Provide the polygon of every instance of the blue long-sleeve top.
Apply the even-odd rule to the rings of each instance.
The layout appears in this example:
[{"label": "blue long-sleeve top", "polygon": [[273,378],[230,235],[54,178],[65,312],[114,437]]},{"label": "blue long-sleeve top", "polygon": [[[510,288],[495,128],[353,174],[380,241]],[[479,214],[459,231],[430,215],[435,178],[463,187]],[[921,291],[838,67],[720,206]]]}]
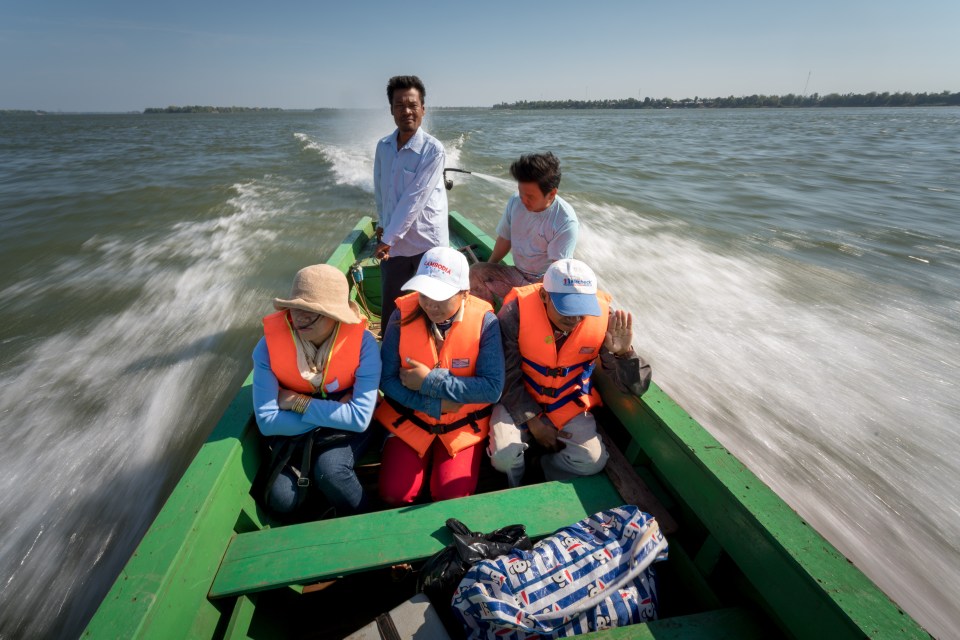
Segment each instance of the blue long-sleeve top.
[{"label": "blue long-sleeve top", "polygon": [[376,338],[368,331],[364,331],[361,344],[359,367],[356,372],[351,401],[344,403],[332,400],[312,399],[303,415],[290,410],[280,410],[278,404],[279,382],[270,367],[270,359],[265,337],[260,339],[253,352],[253,399],[256,421],[261,432],[267,436],[294,436],[309,432],[319,427],[327,427],[356,432],[364,432],[371,421],[376,404],[381,373],[381,358]]},{"label": "blue long-sleeve top", "polygon": [[381,355],[383,365],[381,383],[381,388],[385,394],[403,405],[436,418],[441,417],[441,400],[445,399],[459,403],[494,403],[498,401],[503,388],[504,374],[504,360],[498,318],[491,312],[484,314],[477,359],[474,376],[454,376],[448,369],[440,368],[432,369],[424,380],[419,391],[414,391],[403,386],[398,373],[401,365],[399,353],[400,331],[400,312],[396,309],[391,316],[382,340]]}]

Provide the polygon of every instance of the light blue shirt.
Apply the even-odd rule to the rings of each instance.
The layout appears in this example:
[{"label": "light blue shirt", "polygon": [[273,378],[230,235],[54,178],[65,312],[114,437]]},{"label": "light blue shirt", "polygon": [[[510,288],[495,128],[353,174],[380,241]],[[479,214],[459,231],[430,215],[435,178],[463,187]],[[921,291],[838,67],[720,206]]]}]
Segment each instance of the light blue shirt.
[{"label": "light blue shirt", "polygon": [[382,241],[391,247],[390,254],[397,256],[414,256],[436,246],[448,246],[448,205],[443,180],[445,153],[441,143],[420,128],[401,149],[397,149],[397,130],[379,142],[376,149],[374,168],[374,185],[379,224],[384,230]]},{"label": "light blue shirt", "polygon": [[419,391],[414,391],[405,387],[400,380],[399,373],[401,365],[399,353],[400,335],[400,313],[397,309],[391,316],[383,337],[381,355],[383,362],[382,389],[385,394],[405,406],[437,418],[441,417],[441,400],[446,399],[459,403],[477,403],[492,404],[499,400],[503,388],[504,376],[504,359],[498,319],[492,312],[485,313],[482,325],[477,360],[473,376],[455,376],[446,368],[433,368],[424,380]]},{"label": "light blue shirt", "polygon": [[532,213],[523,204],[519,196],[515,194],[508,202],[503,215],[496,229],[497,235],[511,242],[511,254],[516,268],[528,275],[531,280],[540,279],[551,264],[559,259],[572,258],[578,237],[579,223],[573,208],[559,196],[555,197],[553,203],[542,212]]},{"label": "light blue shirt", "polygon": [[290,410],[280,410],[278,404],[279,381],[270,367],[270,359],[265,337],[260,339],[253,352],[253,399],[256,421],[261,432],[266,436],[295,436],[312,431],[318,427],[327,427],[354,432],[364,432],[369,425],[375,409],[381,372],[381,363],[379,349],[376,339],[370,331],[364,331],[361,346],[359,367],[356,371],[351,400],[347,403],[314,398],[303,415]]}]

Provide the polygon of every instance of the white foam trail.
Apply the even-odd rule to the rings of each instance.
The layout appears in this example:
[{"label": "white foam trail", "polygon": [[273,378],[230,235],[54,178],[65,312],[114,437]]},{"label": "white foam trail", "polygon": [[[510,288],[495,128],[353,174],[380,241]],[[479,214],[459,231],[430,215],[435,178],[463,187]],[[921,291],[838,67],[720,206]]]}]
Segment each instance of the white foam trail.
[{"label": "white foam trail", "polygon": [[[960,541],[937,532],[960,531],[960,492],[943,492],[944,483],[960,479],[960,446],[955,434],[956,386],[951,373],[960,369],[960,349],[941,321],[869,284],[832,272],[755,257],[724,255],[693,241],[677,225],[645,220],[622,208],[577,201],[575,206],[583,224],[576,254],[592,265],[621,305],[634,313],[636,349],[652,362],[656,381],[740,459],[904,607],[942,621],[947,629],[958,605],[950,594],[960,593]],[[919,560],[910,547],[937,548]]]},{"label": "white foam trail", "polygon": [[[83,590],[92,568],[107,557],[105,544],[84,542],[85,538],[105,540],[127,549],[156,511],[171,449],[204,437],[195,430],[215,407],[198,399],[223,396],[231,382],[237,363],[218,362],[212,347],[228,327],[249,324],[249,309],[263,306],[244,281],[260,243],[273,241],[275,234],[263,228],[264,221],[277,215],[284,202],[283,187],[266,181],[239,184],[223,215],[209,221],[178,223],[165,238],[135,242],[119,237],[94,238],[86,248],[95,254],[92,266],[87,260],[67,259],[49,276],[23,282],[0,293],[4,305],[30,292],[65,288],[93,293],[107,287],[139,288],[141,292],[125,309],[43,339],[0,378],[0,409],[5,421],[3,440],[18,446],[0,448],[0,574],[11,576],[0,592],[0,635],[50,637],[53,624],[72,629],[93,603],[72,605],[64,618],[54,614],[70,597],[80,601],[94,594]],[[42,484],[45,500],[23,489],[23,483]]]},{"label": "white foam trail", "polygon": [[506,179],[478,172],[472,172],[471,175],[495,185],[508,194],[511,194],[517,191],[517,185],[516,181]]},{"label": "white foam trail", "polygon": [[441,141],[444,146],[445,156],[446,154],[446,167],[461,168],[461,152],[466,139],[466,134],[461,134],[456,140],[450,141]]},{"label": "white foam trail", "polygon": [[[337,184],[353,186],[358,187],[370,193],[374,192],[373,177],[373,168],[376,145],[380,137],[338,144],[330,142],[320,142],[303,133],[293,134],[300,142],[305,150],[315,151],[330,164]],[[465,135],[461,134],[458,138],[452,141],[443,142],[446,156],[446,166],[460,168],[461,150],[465,140]],[[465,174],[455,174],[456,181]]]},{"label": "white foam trail", "polygon": [[355,144],[339,145],[312,140],[308,135],[296,132],[295,136],[303,145],[304,149],[318,152],[331,166],[337,184],[348,185],[358,187],[370,193],[374,192],[373,179],[373,164],[376,145],[377,140],[369,141],[369,144]]}]

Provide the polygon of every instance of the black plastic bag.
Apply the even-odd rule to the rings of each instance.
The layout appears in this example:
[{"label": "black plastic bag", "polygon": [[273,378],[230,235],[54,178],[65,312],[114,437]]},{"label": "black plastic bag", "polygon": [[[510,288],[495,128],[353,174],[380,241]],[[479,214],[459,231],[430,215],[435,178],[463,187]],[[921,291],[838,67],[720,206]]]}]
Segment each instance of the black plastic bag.
[{"label": "black plastic bag", "polygon": [[526,550],[532,549],[532,543],[526,534],[524,525],[520,524],[509,525],[486,534],[471,531],[461,522],[453,517],[446,521],[446,527],[453,533],[454,542],[427,560],[420,572],[417,583],[417,591],[427,595],[444,621],[449,629],[461,628],[452,617],[451,604],[455,590],[471,566],[481,560],[494,558],[508,553],[515,548]]}]

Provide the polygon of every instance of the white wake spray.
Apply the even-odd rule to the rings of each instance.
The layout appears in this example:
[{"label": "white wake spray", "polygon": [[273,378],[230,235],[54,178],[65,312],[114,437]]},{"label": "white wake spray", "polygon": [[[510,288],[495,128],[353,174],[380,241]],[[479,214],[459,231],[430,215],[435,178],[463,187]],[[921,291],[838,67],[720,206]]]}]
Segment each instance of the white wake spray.
[{"label": "white wake spray", "polygon": [[[897,293],[846,275],[758,255],[724,254],[691,239],[680,224],[645,220],[624,208],[575,200],[582,223],[577,255],[594,267],[620,306],[634,313],[635,346],[653,365],[654,379],[745,464],[896,600],[941,617],[956,604],[949,594],[960,593],[960,567],[941,562],[922,562],[907,550],[913,545],[941,549],[924,558],[960,557],[960,543],[939,533],[960,529],[960,493],[943,494],[943,477],[960,477],[960,445],[951,430],[960,407],[949,405],[949,372],[960,368],[960,351],[941,323],[898,299]],[[904,584],[926,585],[925,589],[904,589]]]},{"label": "white wake spray", "polygon": [[[171,474],[164,460],[183,460],[170,451],[190,449],[206,436],[196,430],[218,407],[202,400],[230,396],[238,363],[215,356],[213,347],[233,327],[250,325],[250,310],[265,306],[245,282],[258,246],[273,241],[276,233],[263,228],[263,223],[296,205],[296,197],[279,181],[269,178],[233,186],[235,193],[220,216],[206,221],[177,223],[165,237],[135,241],[113,236],[96,237],[86,243],[87,257],[63,260],[51,274],[18,283],[0,293],[0,303],[23,299],[24,294],[60,290],[97,292],[115,290],[139,291],[122,310],[105,314],[37,342],[0,380],[0,411],[4,416],[4,442],[17,444],[0,448],[0,575],[11,576],[0,586],[1,636],[50,637],[53,624],[73,629],[79,621],[57,617],[67,599],[95,599],[97,592],[83,589],[93,571],[116,572],[118,567],[97,567],[103,561],[121,565],[127,558],[110,556],[109,548],[129,549],[158,510],[164,483]],[[44,500],[23,489],[24,483],[43,486]],[[95,601],[86,606],[71,606],[73,616],[96,605]]]}]

